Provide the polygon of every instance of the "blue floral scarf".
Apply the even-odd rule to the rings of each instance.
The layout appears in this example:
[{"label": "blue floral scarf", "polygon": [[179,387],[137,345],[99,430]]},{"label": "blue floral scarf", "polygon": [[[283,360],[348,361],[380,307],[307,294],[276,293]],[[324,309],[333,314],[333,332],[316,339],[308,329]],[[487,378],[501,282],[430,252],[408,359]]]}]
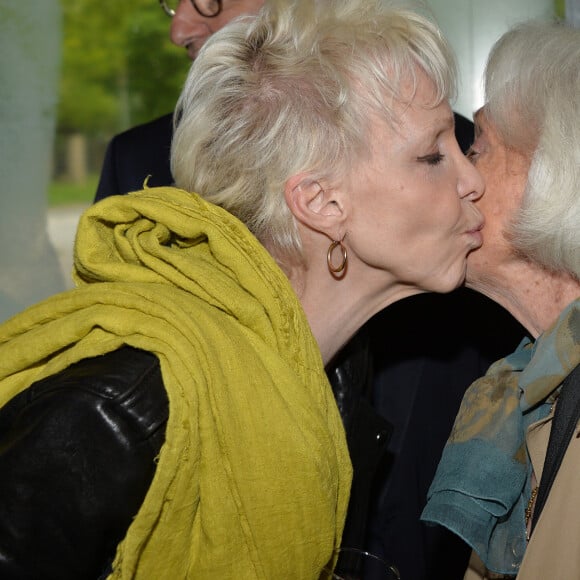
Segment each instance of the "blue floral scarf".
[{"label": "blue floral scarf", "polygon": [[428,503],[421,516],[424,521],[445,526],[465,540],[477,553],[491,572],[516,576],[526,548],[525,508],[530,497],[531,466],[524,439],[529,425],[547,416],[565,378],[580,362],[580,298],[564,310],[554,325],[540,336],[534,344],[526,338],[514,353],[492,365],[486,375],[472,384],[465,396],[428,495]]}]

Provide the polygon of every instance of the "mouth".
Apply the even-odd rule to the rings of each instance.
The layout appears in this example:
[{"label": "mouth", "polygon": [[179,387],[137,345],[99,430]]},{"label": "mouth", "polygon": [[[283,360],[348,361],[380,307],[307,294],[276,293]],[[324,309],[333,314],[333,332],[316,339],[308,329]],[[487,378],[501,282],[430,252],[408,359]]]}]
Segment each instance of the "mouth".
[{"label": "mouth", "polygon": [[480,247],[483,243],[483,239],[482,230],[484,226],[484,221],[480,221],[479,224],[467,231],[466,234],[472,238],[476,244],[475,248]]},{"label": "mouth", "polygon": [[479,232],[484,228],[485,222],[482,220],[474,227],[469,230],[468,233],[472,233]]}]

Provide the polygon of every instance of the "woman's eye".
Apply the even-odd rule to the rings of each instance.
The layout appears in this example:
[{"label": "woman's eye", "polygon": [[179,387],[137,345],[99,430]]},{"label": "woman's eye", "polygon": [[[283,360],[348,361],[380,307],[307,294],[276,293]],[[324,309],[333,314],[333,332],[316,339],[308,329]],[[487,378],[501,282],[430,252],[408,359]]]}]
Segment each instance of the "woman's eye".
[{"label": "woman's eye", "polygon": [[438,165],[444,159],[444,155],[438,152],[433,154],[432,154],[417,158],[420,160],[418,161],[427,163],[429,165]]},{"label": "woman's eye", "polygon": [[473,146],[471,146],[468,150],[465,155],[467,159],[473,163],[474,163],[476,159],[479,154],[479,152],[475,150]]}]

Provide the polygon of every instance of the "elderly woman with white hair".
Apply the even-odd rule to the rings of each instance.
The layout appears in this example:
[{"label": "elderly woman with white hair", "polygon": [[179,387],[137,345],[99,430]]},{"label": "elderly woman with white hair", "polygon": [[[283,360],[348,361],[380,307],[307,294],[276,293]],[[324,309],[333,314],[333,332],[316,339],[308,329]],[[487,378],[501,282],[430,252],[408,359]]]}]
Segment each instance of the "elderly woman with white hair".
[{"label": "elderly woman with white hair", "polygon": [[0,578],[102,578],[169,579],[317,579],[341,542],[352,477],[345,432],[323,367],[371,315],[403,297],[430,291],[448,292],[463,283],[467,255],[482,244],[482,217],[474,202],[483,194],[483,180],[458,148],[449,98],[454,88],[453,60],[446,42],[429,19],[378,0],[299,1],[272,3],[259,15],[232,23],[210,38],[193,65],[179,102],[171,164],[178,188],[157,188],[105,200],[89,209],[81,219],[76,242],[75,277],[80,287],[29,309],[0,328]]},{"label": "elderly woman with white hair", "polygon": [[580,520],[578,516],[580,481],[580,439],[578,433],[580,386],[580,81],[580,31],[559,24],[530,22],[520,25],[504,35],[493,48],[486,69],[486,105],[476,113],[476,139],[469,156],[486,181],[486,194],[478,204],[486,218],[484,246],[469,258],[467,283],[505,306],[532,334],[536,342],[524,341],[515,353],[492,366],[487,375],[472,385],[467,392],[430,491],[430,498],[422,518],[443,525],[464,538],[476,552],[466,578],[570,579],[580,577]]}]

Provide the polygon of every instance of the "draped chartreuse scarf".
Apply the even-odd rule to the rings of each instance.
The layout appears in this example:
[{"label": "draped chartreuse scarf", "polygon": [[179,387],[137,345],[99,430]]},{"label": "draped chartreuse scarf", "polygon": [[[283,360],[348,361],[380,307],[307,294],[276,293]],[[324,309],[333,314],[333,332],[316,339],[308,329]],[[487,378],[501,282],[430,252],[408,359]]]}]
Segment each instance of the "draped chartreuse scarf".
[{"label": "draped chartreuse scarf", "polygon": [[152,352],[159,358],[170,410],[166,433],[152,486],[117,552],[111,579],[316,579],[340,542],[349,494],[351,470],[342,423],[325,374],[320,354],[302,309],[285,275],[255,237],[232,215],[192,194],[172,188],[157,188],[105,200],[88,209],[80,221],[75,247],[75,277],[78,287],[32,307],[0,326],[0,405],[37,380],[60,371],[76,361],[109,352],[125,344]]}]

